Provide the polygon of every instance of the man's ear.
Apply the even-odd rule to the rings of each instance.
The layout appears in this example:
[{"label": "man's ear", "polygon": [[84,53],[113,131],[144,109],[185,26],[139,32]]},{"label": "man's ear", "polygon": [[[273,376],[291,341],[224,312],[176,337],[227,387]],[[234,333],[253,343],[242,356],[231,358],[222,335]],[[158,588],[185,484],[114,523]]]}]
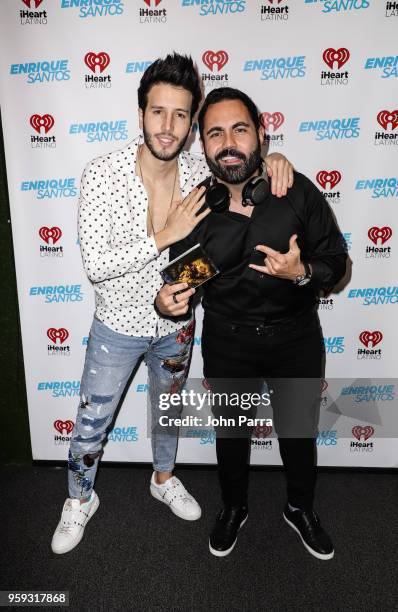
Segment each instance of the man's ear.
[{"label": "man's ear", "polygon": [[139,126],[139,127],[142,131],[143,127],[143,119],[144,113],[142,109],[140,107],[138,110]]},{"label": "man's ear", "polygon": [[203,141],[201,138],[199,140],[202,152],[203,153],[205,153]]},{"label": "man's ear", "polygon": [[264,143],[265,131],[265,129],[263,125],[260,125],[259,130],[258,128],[258,133],[261,145]]}]

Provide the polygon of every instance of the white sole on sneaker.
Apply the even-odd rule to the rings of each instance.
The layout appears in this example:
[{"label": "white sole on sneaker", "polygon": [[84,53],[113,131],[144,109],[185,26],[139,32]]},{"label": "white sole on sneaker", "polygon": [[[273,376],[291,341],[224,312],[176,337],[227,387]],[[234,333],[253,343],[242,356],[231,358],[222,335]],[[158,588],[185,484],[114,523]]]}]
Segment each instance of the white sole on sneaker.
[{"label": "white sole on sneaker", "polygon": [[201,510],[199,507],[199,514],[196,516],[191,517],[184,514],[177,509],[172,507],[159,493],[156,488],[151,485],[150,486],[150,492],[151,494],[154,498],[168,506],[173,513],[180,518],[184,520],[193,521],[198,520],[201,516]]},{"label": "white sole on sneaker", "polygon": [[97,494],[91,506],[88,517],[86,523],[84,527],[80,533],[77,539],[72,542],[69,546],[64,547],[61,549],[53,549],[53,542],[51,545],[52,551],[56,554],[63,554],[69,552],[75,548],[81,541],[83,537],[87,524],[97,510],[99,506],[99,499]]},{"label": "white sole on sneaker", "polygon": [[[234,542],[230,548],[224,551],[219,551],[211,547],[210,540],[209,541],[209,549],[211,553],[215,556],[220,557],[224,557],[231,553],[235,546],[237,541],[237,536]],[[248,518],[248,514],[243,520],[240,525],[238,531],[239,532],[242,527],[246,522]]]},{"label": "white sole on sneaker", "polygon": [[283,517],[287,524],[298,533],[303,544],[309,553],[315,557],[320,560],[329,560],[333,558],[334,556],[334,550],[330,553],[326,554],[322,554],[315,551],[305,542],[300,532],[296,526],[286,517],[284,513],[283,512]]}]

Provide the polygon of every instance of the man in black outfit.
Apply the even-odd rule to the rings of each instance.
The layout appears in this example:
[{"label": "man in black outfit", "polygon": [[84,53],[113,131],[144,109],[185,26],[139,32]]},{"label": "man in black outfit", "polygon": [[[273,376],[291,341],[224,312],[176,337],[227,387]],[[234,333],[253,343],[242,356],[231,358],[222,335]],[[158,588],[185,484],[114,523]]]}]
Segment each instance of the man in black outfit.
[{"label": "man in black outfit", "polygon": [[[199,114],[199,129],[206,159],[212,174],[206,185],[225,184],[227,196],[224,212],[211,212],[188,237],[171,249],[171,259],[199,242],[221,272],[203,286],[204,317],[202,339],[204,373],[213,391],[220,391],[227,382],[229,390],[259,392],[265,379],[271,394],[274,422],[287,481],[287,501],[283,515],[287,523],[299,534],[306,549],[318,559],[331,559],[334,554],[332,542],[321,526],[313,505],[316,471],[316,439],[319,414],[320,380],[323,374],[324,352],[322,332],[316,310],[319,289],[331,288],[344,276],[346,261],[345,244],[327,203],[317,188],[303,175],[295,173],[293,186],[281,203],[265,189],[259,201],[255,192],[249,203],[242,201],[257,183],[256,177],[262,175],[261,144],[265,135],[256,106],[242,91],[221,87],[209,93]],[[218,428],[216,445],[220,482],[224,507],[217,518],[209,543],[211,553],[217,556],[227,556],[235,546],[238,531],[248,517],[247,498],[250,445],[250,433],[239,428],[228,437]],[[159,292],[156,302],[158,309],[166,316],[183,315],[188,311],[193,290],[181,284],[182,293],[173,296],[168,284]]]}]

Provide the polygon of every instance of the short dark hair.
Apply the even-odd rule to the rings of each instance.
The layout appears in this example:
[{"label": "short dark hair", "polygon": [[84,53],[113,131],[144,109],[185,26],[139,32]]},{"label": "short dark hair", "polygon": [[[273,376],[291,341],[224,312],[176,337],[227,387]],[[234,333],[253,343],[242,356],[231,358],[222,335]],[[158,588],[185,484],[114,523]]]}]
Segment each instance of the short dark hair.
[{"label": "short dark hair", "polygon": [[183,88],[192,94],[192,103],[190,116],[192,120],[197,110],[202,97],[200,81],[199,77],[191,56],[182,55],[175,53],[167,55],[164,59],[159,58],[146,69],[141,79],[138,91],[138,102],[139,108],[145,111],[147,104],[147,99],[148,93],[152,86],[159,83],[164,83]]},{"label": "short dark hair", "polygon": [[254,124],[256,130],[258,130],[261,124],[259,115],[259,111],[256,105],[250,97],[240,90],[228,87],[220,87],[212,90],[206,97],[199,113],[198,118],[199,130],[201,139],[203,139],[203,131],[205,115],[209,106],[227,100],[239,100],[244,104],[247,109]]}]

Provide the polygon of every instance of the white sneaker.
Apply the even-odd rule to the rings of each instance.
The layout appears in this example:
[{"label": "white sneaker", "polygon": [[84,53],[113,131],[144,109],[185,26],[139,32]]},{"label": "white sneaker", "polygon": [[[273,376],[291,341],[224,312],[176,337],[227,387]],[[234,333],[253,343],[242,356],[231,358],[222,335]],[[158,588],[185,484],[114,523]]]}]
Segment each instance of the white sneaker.
[{"label": "white sneaker", "polygon": [[81,504],[79,499],[75,499],[67,498],[64,504],[60,521],[54,533],[51,545],[52,551],[57,554],[62,554],[68,552],[78,545],[83,536],[85,527],[87,523],[97,510],[99,505],[99,498],[93,489],[89,502]]},{"label": "white sneaker", "polygon": [[150,485],[150,491],[153,497],[168,505],[174,514],[183,519],[193,521],[199,519],[201,516],[201,508],[194,498],[188,493],[184,486],[178,478],[173,476],[164,483],[159,485],[155,480],[155,472],[153,472]]}]

